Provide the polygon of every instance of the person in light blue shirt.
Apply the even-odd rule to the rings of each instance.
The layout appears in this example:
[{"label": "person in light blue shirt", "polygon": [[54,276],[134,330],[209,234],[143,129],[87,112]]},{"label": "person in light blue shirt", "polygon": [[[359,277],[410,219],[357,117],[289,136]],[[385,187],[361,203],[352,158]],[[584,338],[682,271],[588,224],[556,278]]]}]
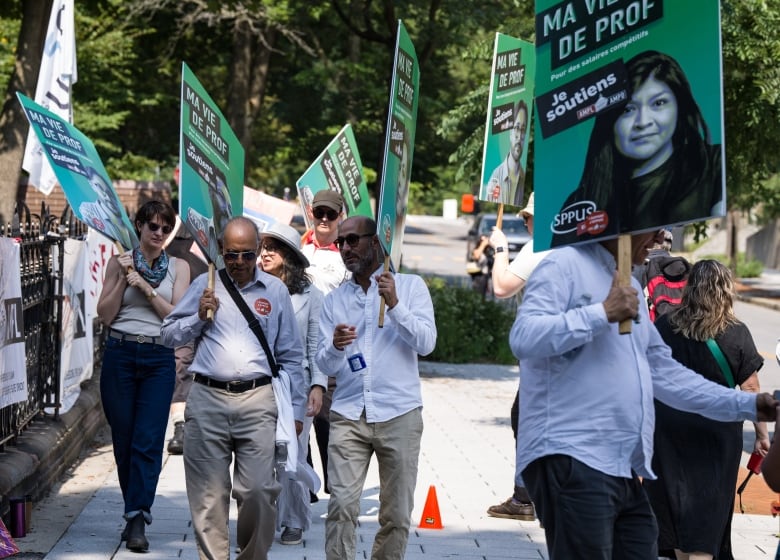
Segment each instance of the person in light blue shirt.
[{"label": "person in light blue shirt", "polygon": [[[774,420],[777,401],[767,394],[737,392],[708,381],[675,361],[649,318],[646,305],[640,305],[641,288],[635,278],[630,286],[618,286],[616,267],[617,239],[558,249],[541,261],[528,281],[525,296],[510,334],[510,346],[520,361],[520,430],[518,436],[517,463],[544,527],[551,560],[631,558],[653,560],[657,559],[657,524],[639,477],[656,478],[651,468],[654,425],[654,398],[672,407],[723,421]],[[656,234],[652,232],[632,236],[632,263],[641,263]],[[630,334],[619,335],[618,322],[633,318]]]},{"label": "person in light blue shirt", "polygon": [[[331,493],[326,524],[326,560],[354,559],[359,502],[372,454],[377,456],[380,479],[379,527],[372,549],[372,560],[404,558],[409,533],[422,431],[422,402],[417,355],[426,355],[434,350],[437,334],[431,297],[421,277],[415,275],[390,273],[382,267],[383,252],[376,231],[376,223],[368,217],[354,216],[340,224],[336,242],[346,267],[354,276],[325,297],[320,318],[320,341],[316,360],[323,373],[337,378],[331,407],[328,475]],[[387,307],[383,327],[379,327],[380,301],[383,297]]]},{"label": "person in light blue shirt", "polygon": [[[271,382],[272,371],[263,348],[219,276],[215,280],[213,289],[207,287],[207,273],[197,278],[163,323],[161,333],[164,344],[174,348],[197,338],[196,353],[190,368],[194,382],[189,392],[185,409],[184,442],[183,456],[187,490],[196,541],[201,558],[230,558],[228,523],[230,497],[235,498],[238,506],[237,543],[240,550],[236,560],[265,560],[273,541],[276,515],[276,500],[281,488],[274,470],[278,408]],[[237,216],[227,223],[220,245],[228,276],[262,328],[278,366],[289,375],[296,428],[302,430],[306,401],[302,362],[304,355],[294,310],[287,288],[279,279],[258,269],[259,236],[253,221]]]}]

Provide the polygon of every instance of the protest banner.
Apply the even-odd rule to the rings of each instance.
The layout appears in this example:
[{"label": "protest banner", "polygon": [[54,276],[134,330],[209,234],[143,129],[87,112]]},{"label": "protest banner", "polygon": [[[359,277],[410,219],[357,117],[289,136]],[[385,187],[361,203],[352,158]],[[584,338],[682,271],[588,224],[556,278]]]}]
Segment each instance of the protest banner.
[{"label": "protest banner", "polygon": [[386,255],[390,256],[391,264],[397,271],[400,267],[403,237],[413,156],[419,93],[420,70],[415,48],[401,20],[399,20],[396,42],[386,133],[379,204],[377,215],[377,233]]},{"label": "protest banner", "polygon": [[243,203],[243,215],[250,218],[257,224],[258,228],[261,232],[266,230],[273,223],[278,222],[286,224],[290,224],[297,206],[293,203],[257,190],[244,186]]},{"label": "protest banner", "polygon": [[186,63],[182,63],[181,118],[180,141],[180,211],[180,215],[191,235],[207,259],[219,269],[223,266],[218,241],[229,219],[242,213],[244,181],[244,150],[223,114]]},{"label": "protest banner", "polygon": [[59,413],[64,413],[71,409],[80,394],[81,382],[91,377],[93,372],[93,320],[97,313],[91,311],[96,305],[97,296],[92,288],[89,275],[90,261],[90,242],[73,239],[66,239],[63,248],[64,252],[62,276],[62,317],[60,335],[61,344],[60,353],[60,377],[58,401],[60,405]]},{"label": "protest banner", "polygon": [[481,187],[477,199],[485,201],[511,205],[521,207],[524,203],[524,190],[528,149],[528,135],[533,103],[535,68],[534,44],[497,32],[495,41],[483,154]]},{"label": "protest banner", "polygon": [[32,129],[36,134],[75,215],[89,226],[111,239],[126,250],[131,250],[139,244],[137,236],[98,154],[92,142],[77,128],[20,93],[16,93]]},{"label": "protest banner", "polygon": [[0,237],[0,408],[27,400],[27,381],[21,279],[19,272],[21,268],[19,242],[11,238]]},{"label": "protest banner", "polygon": [[296,185],[303,214],[307,229],[311,230],[314,226],[311,205],[314,195],[321,190],[329,189],[339,192],[345,201],[347,216],[361,215],[373,218],[369,195],[361,161],[351,124],[346,124],[297,181]]},{"label": "protest banner", "polygon": [[646,0],[598,2],[591,0],[539,0],[536,4],[536,106],[534,146],[534,182],[536,186],[535,251],[557,246],[616,237],[623,234],[657,230],[664,226],[688,223],[726,214],[723,162],[723,125],[719,3],[706,0]]},{"label": "protest banner", "polygon": [[[57,115],[69,123],[73,124],[73,108],[71,96],[71,87],[77,80],[76,49],[73,0],[56,0],[52,3],[35,94],[35,102]],[[49,195],[55,187],[57,180],[55,173],[44,154],[42,146],[36,135],[28,133],[22,166],[29,174],[29,184],[41,191],[44,195]]]}]

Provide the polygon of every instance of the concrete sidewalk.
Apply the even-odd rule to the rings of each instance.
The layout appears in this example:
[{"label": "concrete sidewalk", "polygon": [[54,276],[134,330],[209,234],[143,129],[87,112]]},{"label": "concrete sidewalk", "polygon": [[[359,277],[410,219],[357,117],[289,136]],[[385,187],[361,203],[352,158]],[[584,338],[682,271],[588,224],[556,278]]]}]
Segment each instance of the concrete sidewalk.
[{"label": "concrete sidewalk", "polygon": [[[505,500],[513,491],[514,453],[508,414],[517,383],[517,367],[422,363],[425,432],[423,438],[412,528],[406,558],[458,558],[463,560],[532,559],[547,559],[544,534],[538,523],[489,518],[484,511],[488,506]],[[122,502],[110,447],[104,436],[102,443],[74,468],[67,480],[33,510],[33,529],[17,542],[23,552],[17,558],[63,560],[97,560],[139,558],[120,545]],[[149,560],[166,558],[197,559],[186,496],[182,457],[166,455],[153,513],[156,521],[146,530],[150,543]],[[733,532],[734,555],[739,560],[774,557],[778,521],[770,516],[735,514]],[[327,494],[320,493],[320,501],[313,505],[313,524],[300,546],[283,546],[276,541],[270,553],[271,560],[316,560],[324,558],[324,516],[327,509]],[[373,464],[362,496],[357,557],[368,558],[377,526],[378,474]],[[430,485],[435,486],[444,530],[417,529]],[[231,531],[235,532],[235,510],[231,516]]]}]

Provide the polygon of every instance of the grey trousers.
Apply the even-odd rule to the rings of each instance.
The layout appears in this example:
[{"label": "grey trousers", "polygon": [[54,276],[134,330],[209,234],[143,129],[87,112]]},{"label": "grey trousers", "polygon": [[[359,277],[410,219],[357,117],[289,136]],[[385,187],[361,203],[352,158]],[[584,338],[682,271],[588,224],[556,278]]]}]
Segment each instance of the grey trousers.
[{"label": "grey trousers", "polygon": [[330,430],[328,475],[331,492],[326,523],[326,560],[351,560],[355,558],[356,546],[356,528],[361,496],[371,456],[376,455],[379,469],[380,487],[378,520],[380,527],[375,537],[371,556],[372,560],[400,560],[404,558],[409,533],[423,424],[421,407],[386,422],[368,424],[364,413],[358,421],[349,420],[332,411],[330,415]]},{"label": "grey trousers", "polygon": [[[230,556],[228,525],[231,490],[238,507],[237,545],[240,549],[237,560],[265,560],[273,541],[276,515],[276,499],[280,491],[280,485],[276,479],[274,465],[277,408],[271,384],[237,394],[194,383],[190,390],[185,411],[184,444],[184,462],[187,492],[198,550],[201,560],[227,560]],[[230,464],[234,459],[234,469],[231,483]]]}]

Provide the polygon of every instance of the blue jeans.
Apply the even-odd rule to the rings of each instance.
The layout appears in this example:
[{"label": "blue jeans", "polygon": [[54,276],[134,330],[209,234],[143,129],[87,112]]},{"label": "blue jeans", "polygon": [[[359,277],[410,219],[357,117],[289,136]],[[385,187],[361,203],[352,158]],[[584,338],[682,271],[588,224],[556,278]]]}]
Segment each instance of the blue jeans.
[{"label": "blue jeans", "polygon": [[114,455],[118,470],[118,476],[124,500],[126,518],[132,518],[139,512],[143,512],[147,522],[151,522],[150,510],[153,503],[161,470],[165,431],[175,382],[175,362],[173,349],[154,344],[141,344],[128,340],[121,340],[110,337],[106,341],[100,384],[103,409],[111,428]]},{"label": "blue jeans", "polygon": [[637,477],[623,478],[604,474],[567,455],[556,454],[542,457],[530,463],[523,471],[523,478],[536,508],[537,514],[544,527],[550,560],[657,560],[657,546],[658,530],[656,520],[645,491]]}]

